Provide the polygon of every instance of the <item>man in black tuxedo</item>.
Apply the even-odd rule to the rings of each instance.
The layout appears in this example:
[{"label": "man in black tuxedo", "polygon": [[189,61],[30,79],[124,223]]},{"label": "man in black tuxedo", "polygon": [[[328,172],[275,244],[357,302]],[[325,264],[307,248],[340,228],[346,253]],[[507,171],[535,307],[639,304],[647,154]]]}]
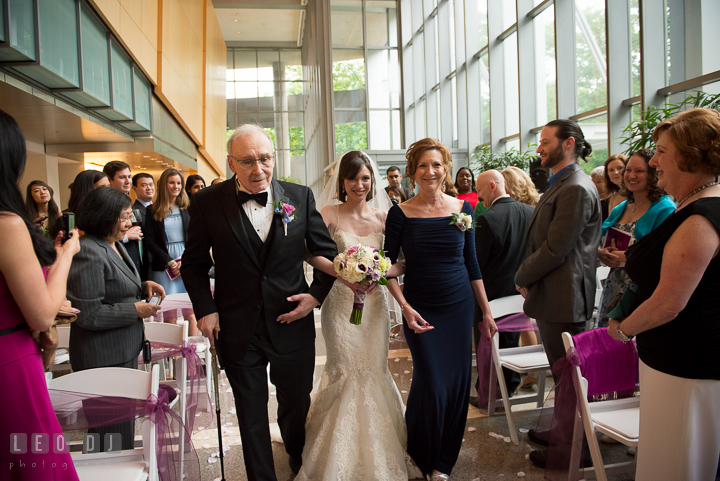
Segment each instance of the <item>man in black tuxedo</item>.
[{"label": "man in black tuxedo", "polygon": [[[517,270],[526,256],[526,235],[528,226],[534,210],[531,206],[516,201],[506,193],[504,179],[498,170],[489,170],[479,175],[477,181],[478,196],[487,210],[476,220],[476,254],[486,287],[486,292],[489,301],[500,298],[517,294],[514,277]],[[519,343],[520,333],[499,332],[499,348],[517,347]],[[503,371],[509,394],[514,392],[521,382],[520,375],[505,368]],[[483,319],[481,308],[476,305],[474,335],[476,346],[479,341],[480,332],[476,325]]]},{"label": "man in black tuxedo", "polygon": [[[135,191],[136,199],[132,206],[133,213],[142,225],[143,230],[145,230],[144,224],[147,206],[152,204],[152,200],[155,193],[154,179],[152,175],[143,172],[136,174],[132,177],[132,189]],[[140,273],[141,280],[148,280],[149,268],[151,265],[151,255],[145,243],[143,243],[141,268]]]},{"label": "man in black tuxedo", "polygon": [[[309,188],[272,179],[274,152],[272,141],[259,126],[247,124],[238,128],[228,142],[228,164],[235,175],[230,181],[211,186],[194,194],[190,209],[191,217],[181,273],[198,319],[198,327],[221,352],[226,372],[234,393],[248,480],[275,480],[267,407],[268,395],[266,367],[270,363],[270,378],[277,389],[279,427],[294,473],[300,469],[305,438],[305,421],[309,409],[315,361],[315,331],[313,310],[328,294],[334,278],[315,270],[312,286],[306,284],[303,268],[306,247],[310,254],[335,259],[337,248],[315,206],[314,196]],[[274,206],[294,206],[294,219],[284,225],[283,215],[274,212]],[[214,298],[211,293],[208,272],[213,264],[209,251],[212,249],[216,268]]]}]

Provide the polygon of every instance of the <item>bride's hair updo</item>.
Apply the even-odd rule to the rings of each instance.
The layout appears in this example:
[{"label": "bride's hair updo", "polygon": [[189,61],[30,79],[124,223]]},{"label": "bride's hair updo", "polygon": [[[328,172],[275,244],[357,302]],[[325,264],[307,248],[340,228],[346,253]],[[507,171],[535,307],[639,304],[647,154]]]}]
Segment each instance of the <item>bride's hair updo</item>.
[{"label": "bride's hair updo", "polygon": [[347,201],[347,194],[344,188],[344,180],[353,180],[365,166],[369,171],[371,178],[371,187],[365,200],[370,201],[373,197],[376,181],[370,160],[362,151],[349,151],[343,155],[340,161],[338,176],[338,200],[343,203]]}]

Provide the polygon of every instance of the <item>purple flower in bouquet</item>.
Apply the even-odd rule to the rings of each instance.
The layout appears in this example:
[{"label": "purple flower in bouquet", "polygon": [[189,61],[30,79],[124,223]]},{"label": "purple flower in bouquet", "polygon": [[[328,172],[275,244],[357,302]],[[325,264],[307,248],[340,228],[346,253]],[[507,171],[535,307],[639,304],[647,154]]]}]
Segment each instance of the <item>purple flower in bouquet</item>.
[{"label": "purple flower in bouquet", "polygon": [[358,251],[359,247],[360,246],[351,246],[346,252],[347,255],[349,256],[354,254]]},{"label": "purple flower in bouquet", "polygon": [[378,281],[382,276],[382,275],[381,271],[377,270],[373,270],[371,273],[372,282],[373,281]]}]

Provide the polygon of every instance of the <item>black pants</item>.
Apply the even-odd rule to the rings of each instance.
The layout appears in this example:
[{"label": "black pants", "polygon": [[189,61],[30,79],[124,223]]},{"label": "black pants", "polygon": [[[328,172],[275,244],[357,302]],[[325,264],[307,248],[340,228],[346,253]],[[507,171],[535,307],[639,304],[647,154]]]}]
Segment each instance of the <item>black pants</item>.
[{"label": "black pants", "polygon": [[[135,420],[131,420],[123,423],[96,428],[87,429],[88,434],[100,433],[100,450],[104,452],[106,448],[104,441],[105,439],[105,434],[112,434],[119,433],[122,437],[122,450],[134,449],[135,424]],[[115,367],[137,369],[138,364],[137,357],[127,362],[106,366],[98,366],[95,368],[106,367]],[[103,422],[101,417],[96,417],[88,416],[88,422],[93,423]],[[92,406],[93,400],[83,400],[83,406]],[[114,446],[113,450],[118,450]]]},{"label": "black pants", "polygon": [[279,354],[273,346],[261,315],[261,320],[245,356],[241,361],[224,360],[226,374],[234,393],[247,475],[250,481],[261,480],[276,481],[271,443],[267,405],[268,401],[267,366],[270,365],[270,380],[277,388],[278,414],[278,423],[287,453],[292,457],[301,457],[305,441],[305,422],[309,409],[315,363],[315,348],[314,343],[308,346],[301,346],[299,350],[289,354]]}]

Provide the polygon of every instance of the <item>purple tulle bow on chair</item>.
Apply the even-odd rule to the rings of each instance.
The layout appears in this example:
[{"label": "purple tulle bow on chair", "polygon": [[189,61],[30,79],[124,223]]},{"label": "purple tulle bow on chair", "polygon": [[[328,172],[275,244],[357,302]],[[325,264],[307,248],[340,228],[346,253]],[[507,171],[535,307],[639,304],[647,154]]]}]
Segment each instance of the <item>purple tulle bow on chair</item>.
[{"label": "purple tulle bow on chair", "polygon": [[[191,432],[183,423],[182,418],[169,407],[168,396],[172,388],[162,386],[158,392],[158,397],[152,394],[146,399],[140,400],[111,396],[100,396],[77,392],[49,389],[50,398],[63,431],[104,427],[129,421],[139,418],[146,418],[155,425],[155,453],[159,475],[161,481],[182,481],[182,473],[187,474],[189,479],[201,479],[199,461],[191,440]],[[179,442],[184,442],[184,456],[180,455]]]},{"label": "purple tulle bow on chair", "polygon": [[583,479],[581,463],[584,438],[583,417],[581,407],[582,390],[573,371],[579,367],[581,376],[588,381],[588,401],[593,402],[632,397],[637,393],[639,360],[633,341],[626,344],[611,338],[607,333],[607,328],[598,328],[573,336],[575,347],[567,350],[566,357],[557,361],[553,367],[553,373],[560,378],[554,388],[554,408],[542,410],[536,431],[549,431],[549,444],[545,479],[561,481]]},{"label": "purple tulle bow on chair", "polygon": [[[497,399],[497,377],[495,368],[492,359],[492,348],[491,341],[481,335],[477,350],[478,388],[478,407],[482,410],[487,411],[489,397],[491,394]],[[495,319],[496,324],[499,332],[515,332],[538,331],[537,325],[535,320],[528,317],[522,313],[518,313]]]}]

